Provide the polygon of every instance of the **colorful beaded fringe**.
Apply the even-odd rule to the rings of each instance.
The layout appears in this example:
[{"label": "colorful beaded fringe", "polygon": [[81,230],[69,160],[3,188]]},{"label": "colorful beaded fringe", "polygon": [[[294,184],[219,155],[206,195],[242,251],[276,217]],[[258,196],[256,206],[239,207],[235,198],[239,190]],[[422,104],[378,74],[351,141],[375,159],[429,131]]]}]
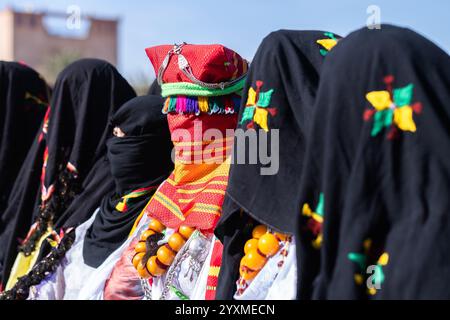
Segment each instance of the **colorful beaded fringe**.
[{"label": "colorful beaded fringe", "polygon": [[241,100],[240,96],[236,94],[231,95],[213,97],[191,96],[171,96],[167,98],[163,108],[163,113],[165,114],[169,113],[192,114],[200,115],[200,113],[217,114],[233,114],[238,112]]}]

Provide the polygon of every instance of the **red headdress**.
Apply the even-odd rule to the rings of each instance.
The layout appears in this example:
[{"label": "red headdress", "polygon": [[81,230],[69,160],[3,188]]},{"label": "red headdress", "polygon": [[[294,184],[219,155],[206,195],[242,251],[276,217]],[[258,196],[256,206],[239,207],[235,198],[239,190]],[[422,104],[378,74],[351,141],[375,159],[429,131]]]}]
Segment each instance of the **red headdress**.
[{"label": "red headdress", "polygon": [[248,63],[233,51],[220,45],[193,45],[183,44],[172,46],[165,45],[149,48],[146,51],[154,67],[166,101],[163,112],[168,113],[168,120],[175,149],[175,170],[161,186],[147,206],[146,212],[149,216],[158,220],[166,226],[175,229],[182,225],[190,226],[207,233],[212,232],[219,218],[227,184],[234,133],[237,123],[237,110],[240,104],[240,93],[244,84]]}]

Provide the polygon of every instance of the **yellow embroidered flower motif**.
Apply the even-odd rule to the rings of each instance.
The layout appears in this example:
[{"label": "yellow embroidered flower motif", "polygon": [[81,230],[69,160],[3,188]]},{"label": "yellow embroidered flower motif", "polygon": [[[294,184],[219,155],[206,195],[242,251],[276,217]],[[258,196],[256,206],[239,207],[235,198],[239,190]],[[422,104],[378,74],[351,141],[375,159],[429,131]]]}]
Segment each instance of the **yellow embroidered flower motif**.
[{"label": "yellow embroidered flower motif", "polygon": [[315,238],[312,243],[312,244],[315,249],[321,249],[323,235],[322,234],[322,227],[324,219],[324,193],[320,193],[318,203],[316,209],[313,211],[307,202],[303,205],[302,212],[303,216],[308,217],[307,225],[306,226]]},{"label": "yellow embroidered flower motif", "polygon": [[270,114],[274,117],[277,113],[277,108],[269,108],[274,90],[272,89],[262,93],[261,89],[263,85],[263,81],[256,81],[257,88],[256,90],[251,87],[248,92],[248,97],[245,109],[244,110],[240,124],[250,121],[247,126],[249,128],[253,128],[255,123],[259,125],[263,130],[267,132],[269,131],[268,124],[268,115]]},{"label": "yellow embroidered flower motif", "polygon": [[[348,259],[354,263],[358,265],[359,273],[355,273],[354,276],[355,283],[358,285],[363,285],[366,278],[365,274],[370,263],[368,260],[371,255],[372,239],[366,239],[363,244],[364,253],[358,253],[352,252],[347,255]],[[373,295],[377,294],[377,286],[379,289],[385,280],[385,276],[383,268],[388,264],[389,260],[389,255],[387,252],[383,252],[376,260],[376,264],[372,265],[374,266],[373,276],[371,278],[372,282],[372,286],[367,289],[368,294]]]},{"label": "yellow embroidered flower motif", "polygon": [[338,40],[334,34],[330,32],[325,32],[324,35],[329,38],[321,39],[320,39],[315,42],[323,47],[323,48],[320,49],[320,52],[322,56],[326,56],[330,50],[336,46],[338,42]]},{"label": "yellow embroidered flower motif", "polygon": [[387,90],[370,92],[366,95],[366,99],[370,102],[373,108],[366,110],[364,114],[364,120],[369,121],[373,116],[374,122],[371,134],[373,136],[377,136],[385,127],[392,127],[392,131],[388,134],[388,138],[393,139],[398,129],[410,132],[416,132],[417,128],[413,118],[414,113],[420,114],[422,107],[421,102],[412,103],[414,85],[410,84],[401,88],[392,89],[392,84],[394,80],[394,76],[387,76],[384,80],[387,86]]}]

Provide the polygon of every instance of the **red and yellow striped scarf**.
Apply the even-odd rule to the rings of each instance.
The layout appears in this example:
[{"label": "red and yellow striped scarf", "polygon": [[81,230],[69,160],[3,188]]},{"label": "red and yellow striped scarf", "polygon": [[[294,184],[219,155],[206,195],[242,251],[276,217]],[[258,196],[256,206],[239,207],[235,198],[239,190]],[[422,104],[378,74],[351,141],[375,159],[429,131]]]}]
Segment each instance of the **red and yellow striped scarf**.
[{"label": "red and yellow striped scarf", "polygon": [[[146,213],[151,217],[161,221],[166,227],[177,229],[181,224],[194,227],[206,233],[212,233],[220,217],[227,184],[234,136],[231,131],[227,132],[227,129],[235,129],[237,122],[237,114],[209,114],[201,113],[200,115],[171,113],[168,116],[169,127],[172,133],[172,140],[175,146],[175,169],[169,177],[160,187],[146,208]],[[210,138],[207,133],[211,133]]]}]

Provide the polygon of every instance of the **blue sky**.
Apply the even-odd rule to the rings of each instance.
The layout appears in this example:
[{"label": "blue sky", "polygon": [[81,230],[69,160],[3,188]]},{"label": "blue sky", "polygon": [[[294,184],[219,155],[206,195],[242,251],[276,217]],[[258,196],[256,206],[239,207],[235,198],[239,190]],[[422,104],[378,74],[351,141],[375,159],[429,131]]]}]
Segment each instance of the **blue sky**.
[{"label": "blue sky", "polygon": [[69,5],[78,5],[84,14],[92,14],[102,17],[120,17],[121,21],[119,45],[119,68],[128,78],[143,72],[153,79],[154,74],[143,48],[150,46],[185,41],[189,43],[221,43],[235,50],[248,59],[251,59],[264,36],[275,30],[281,29],[328,30],[344,36],[350,32],[365,25],[368,17],[366,11],[368,6],[374,4],[381,8],[381,21],[409,27],[426,36],[450,53],[450,20],[447,16],[450,12],[450,0],[419,1],[415,0],[276,0],[231,0],[225,1],[203,0],[130,0],[126,1],[86,0],[0,0],[0,9],[10,4],[17,8],[31,6],[35,9],[66,10]]}]

